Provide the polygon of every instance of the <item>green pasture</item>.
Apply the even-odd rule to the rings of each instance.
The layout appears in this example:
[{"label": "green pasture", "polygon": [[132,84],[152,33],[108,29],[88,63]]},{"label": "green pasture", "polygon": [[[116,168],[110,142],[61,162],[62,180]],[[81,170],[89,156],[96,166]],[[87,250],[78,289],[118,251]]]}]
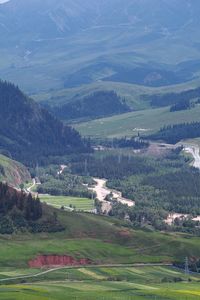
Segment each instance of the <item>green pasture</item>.
[{"label": "green pasture", "polygon": [[196,107],[189,110],[173,112],[170,112],[169,107],[154,109],[148,109],[119,115],[87,122],[75,125],[74,126],[82,135],[87,136],[95,137],[97,138],[106,137],[110,138],[137,135],[138,131],[142,135],[148,135],[152,133],[156,132],[162,127],[166,125],[170,125],[188,122],[188,123],[197,121],[198,123],[200,120],[200,105]]},{"label": "green pasture", "polygon": [[76,210],[88,211],[92,211],[90,210],[94,209],[94,200],[86,198],[69,197],[65,196],[60,196],[42,195],[42,193],[39,197],[41,201],[45,202],[48,204],[53,206],[57,208],[66,207],[72,207],[78,209]]}]

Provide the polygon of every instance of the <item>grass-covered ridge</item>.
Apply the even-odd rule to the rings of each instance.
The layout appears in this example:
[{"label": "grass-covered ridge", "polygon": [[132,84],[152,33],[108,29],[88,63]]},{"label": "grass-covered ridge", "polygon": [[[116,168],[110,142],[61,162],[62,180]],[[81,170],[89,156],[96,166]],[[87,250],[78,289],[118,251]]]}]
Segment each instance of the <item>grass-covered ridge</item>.
[{"label": "grass-covered ridge", "polygon": [[[185,256],[192,257],[198,257],[200,249],[200,243],[199,239],[185,234],[153,232],[133,229],[125,227],[125,223],[116,219],[89,214],[61,211],[57,211],[57,220],[65,227],[65,231],[57,233],[48,233],[32,234],[28,233],[13,235],[11,240],[11,236],[0,236],[0,267],[10,267],[27,268],[29,260],[40,254],[51,254],[70,255],[76,258],[88,258],[94,263],[101,264],[145,262],[171,262],[179,260],[183,260]],[[51,212],[53,208],[49,208]]]}]

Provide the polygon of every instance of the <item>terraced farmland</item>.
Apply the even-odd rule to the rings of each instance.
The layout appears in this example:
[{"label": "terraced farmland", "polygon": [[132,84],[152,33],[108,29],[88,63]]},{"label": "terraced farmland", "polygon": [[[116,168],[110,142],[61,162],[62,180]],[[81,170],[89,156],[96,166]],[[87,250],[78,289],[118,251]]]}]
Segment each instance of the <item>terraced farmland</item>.
[{"label": "terraced farmland", "polygon": [[55,300],[68,300],[77,299],[86,300],[91,299],[95,300],[120,299],[129,300],[133,299],[140,300],[150,299],[169,300],[191,300],[199,299],[200,295],[200,276],[196,275],[186,275],[182,272],[178,270],[166,267],[158,266],[154,267],[103,267],[67,269],[56,270],[46,275],[34,282],[29,282],[21,284],[4,285],[0,286],[0,299],[6,300],[11,299],[20,300],[18,299],[44,300],[48,299]]}]

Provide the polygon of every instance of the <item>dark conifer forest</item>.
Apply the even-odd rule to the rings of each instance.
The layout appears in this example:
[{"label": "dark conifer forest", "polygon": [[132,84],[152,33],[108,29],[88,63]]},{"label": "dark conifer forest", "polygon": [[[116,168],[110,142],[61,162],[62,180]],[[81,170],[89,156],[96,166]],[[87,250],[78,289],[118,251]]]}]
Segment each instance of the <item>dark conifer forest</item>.
[{"label": "dark conifer forest", "polygon": [[107,116],[123,113],[131,111],[129,107],[125,102],[125,100],[120,98],[115,92],[111,91],[99,91],[101,92],[96,92],[80,100],[71,102],[64,105],[59,106],[55,106],[50,109],[57,117],[64,120],[83,119],[93,119],[102,117]]},{"label": "dark conifer forest", "polygon": [[29,231],[33,233],[40,232],[53,232],[60,231],[64,229],[59,223],[53,212],[48,212],[47,208],[44,209],[44,205],[40,202],[39,198],[35,198],[30,194],[28,194],[22,191],[21,192],[14,189],[3,183],[0,183],[0,234],[11,234],[15,232],[22,231]]},{"label": "dark conifer forest", "polygon": [[154,140],[162,140],[168,143],[175,144],[180,141],[184,139],[191,138],[195,138],[200,137],[200,122],[194,122],[192,123],[186,123],[173,125],[165,126],[162,128],[156,133],[148,137],[151,139]]},{"label": "dark conifer forest", "polygon": [[78,132],[70,127],[65,125],[54,117],[48,112],[22,93],[19,88],[10,83],[0,81],[0,151],[7,151],[7,154],[14,158],[25,162],[29,161],[33,161],[41,156],[56,155],[60,155],[73,152],[87,152],[90,148],[87,143],[82,140]]}]

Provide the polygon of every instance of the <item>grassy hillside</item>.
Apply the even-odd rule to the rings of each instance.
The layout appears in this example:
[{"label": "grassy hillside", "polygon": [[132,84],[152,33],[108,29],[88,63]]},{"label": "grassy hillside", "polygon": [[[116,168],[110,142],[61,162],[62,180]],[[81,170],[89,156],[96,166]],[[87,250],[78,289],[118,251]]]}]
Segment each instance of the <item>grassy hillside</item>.
[{"label": "grassy hillside", "polygon": [[81,87],[54,90],[47,92],[35,94],[31,95],[34,99],[42,104],[47,104],[51,106],[63,105],[68,103],[77,101],[82,99],[95,92],[104,91],[114,91],[121,97],[126,99],[127,105],[128,103],[132,109],[138,110],[150,108],[150,103],[142,98],[143,95],[149,95],[151,96],[157,94],[177,93],[185,91],[189,89],[195,88],[199,86],[199,80],[195,80],[188,83],[173,85],[165,87],[156,88],[143,86],[134,84],[110,82],[102,82],[102,81],[90,84],[79,86]]},{"label": "grassy hillside", "polygon": [[[10,236],[0,236],[0,264],[1,268],[5,267],[20,268],[27,268],[29,260],[40,254],[51,254],[70,255],[76,258],[88,258],[94,263],[102,264],[107,263],[120,263],[149,262],[169,262],[177,260],[183,260],[185,256],[192,257],[199,257],[200,243],[199,239],[188,235],[174,233],[172,234],[145,231],[126,228],[122,222],[115,219],[88,214],[74,213],[70,213],[57,210],[58,219],[61,224],[66,227],[65,231],[57,233],[29,234],[22,234],[14,235],[11,240]],[[51,212],[53,208],[49,208]]]},{"label": "grassy hillside", "polygon": [[26,167],[24,166],[20,163],[10,159],[9,158],[2,155],[0,155],[0,181],[5,181],[9,183],[10,185],[14,186],[19,187],[20,184],[25,183],[31,181],[31,177]]},{"label": "grassy hillside", "polygon": [[141,111],[128,113],[117,116],[106,118],[96,120],[75,125],[75,128],[82,134],[86,136],[101,137],[108,137],[110,138],[115,137],[130,136],[135,135],[139,132],[143,135],[148,135],[159,130],[159,129],[165,125],[175,124],[187,122],[200,121],[200,106],[196,106],[196,107],[189,110],[173,112],[170,112],[169,107],[154,109],[149,109]]},{"label": "grassy hillside", "polygon": [[[54,300],[75,299],[85,300],[90,299],[98,300],[107,298],[112,299],[141,299],[156,297],[161,300],[167,299],[172,300],[178,300],[180,295],[183,300],[197,299],[200,293],[199,286],[199,275],[186,276],[180,271],[164,267],[133,267],[132,263],[151,263],[183,261],[185,257],[199,257],[200,247],[200,239],[185,234],[152,232],[128,228],[126,223],[113,218],[81,213],[71,213],[54,209],[59,220],[67,229],[58,233],[43,233],[39,234],[19,233],[12,236],[0,235],[0,299],[22,299],[41,300],[50,298]],[[85,258],[90,259],[93,263],[106,266],[77,267],[65,268],[41,275],[37,277],[10,280],[11,278],[26,275],[33,275],[41,271],[34,269],[29,269],[28,262],[39,255],[70,255],[76,259]],[[51,207],[46,207],[47,211],[53,212]],[[6,285],[1,279],[9,279]],[[118,264],[118,267],[112,267],[111,264]],[[15,286],[16,282],[21,283]]]}]

